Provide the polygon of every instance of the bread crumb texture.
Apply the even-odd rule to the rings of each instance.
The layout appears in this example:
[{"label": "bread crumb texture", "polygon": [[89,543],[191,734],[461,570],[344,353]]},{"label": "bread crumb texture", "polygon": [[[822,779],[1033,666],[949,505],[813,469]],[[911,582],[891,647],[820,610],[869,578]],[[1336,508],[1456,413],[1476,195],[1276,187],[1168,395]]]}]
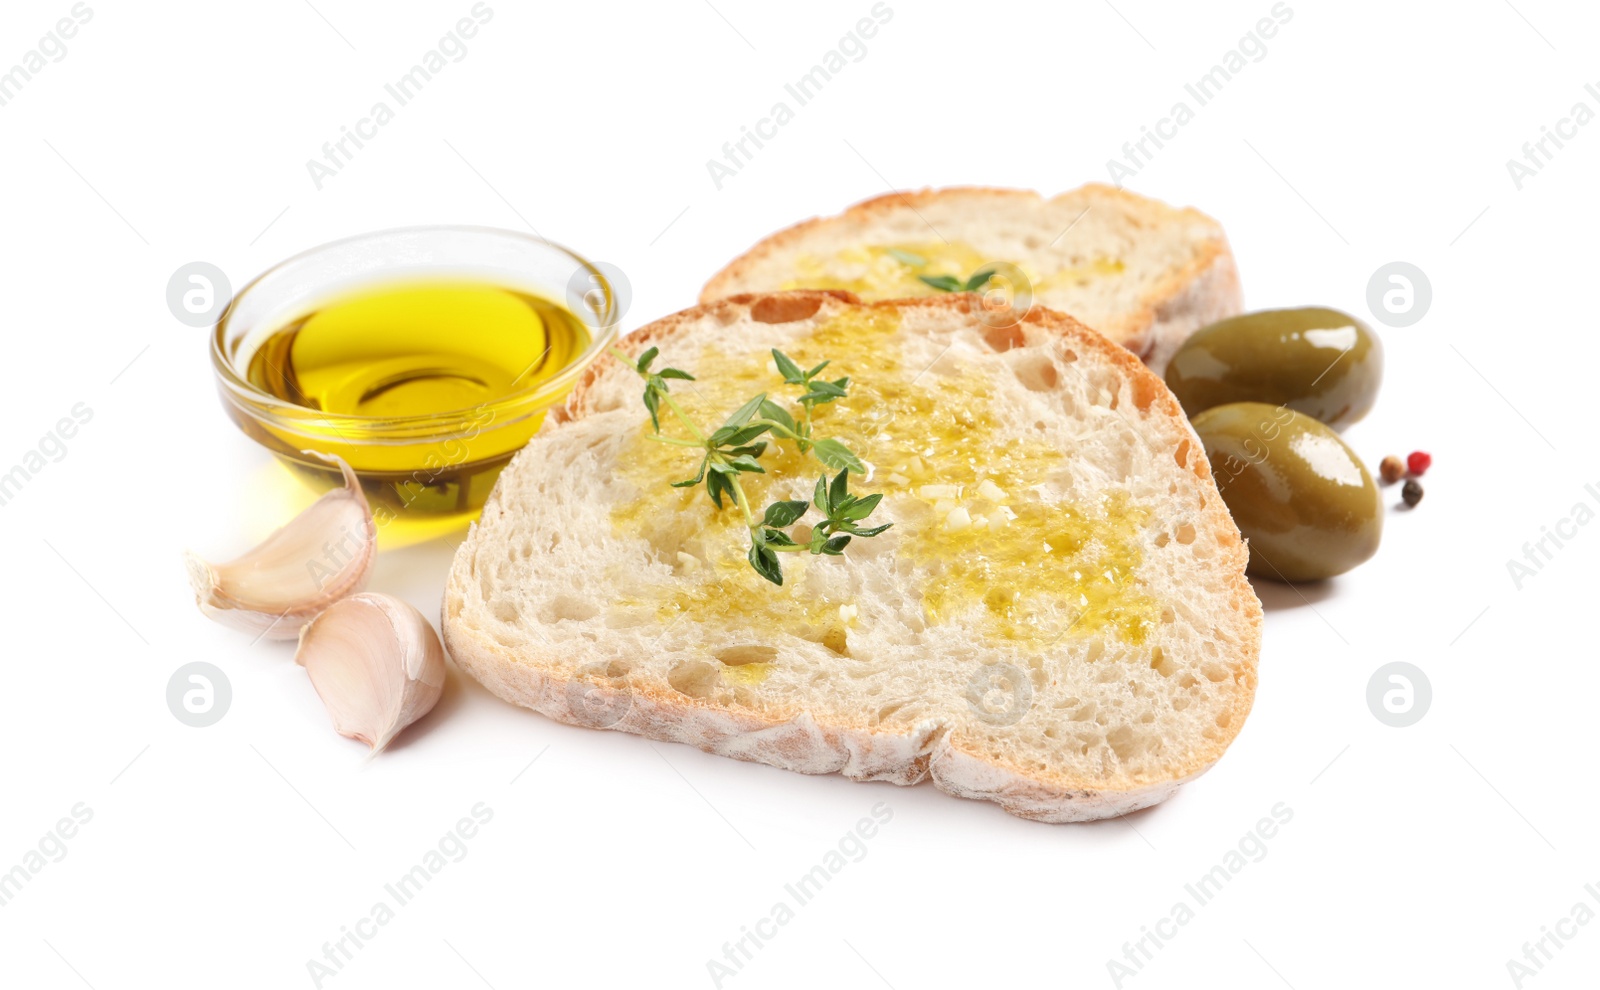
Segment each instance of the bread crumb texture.
[{"label": "bread crumb texture", "polygon": [[[852,542],[842,557],[784,554],[784,587],[764,582],[744,559],[749,540],[738,508],[715,509],[702,488],[674,489],[668,483],[695,475],[696,451],[654,442],[632,370],[607,359],[507,470],[455,563],[445,601],[444,630],[456,661],[500,695],[566,721],[624,729],[799,770],[912,783],[929,775],[946,791],[995,800],[1015,813],[1056,822],[1105,816],[1156,802],[1213,763],[1238,732],[1254,696],[1261,610],[1243,576],[1246,551],[1216,492],[1199,445],[1163,384],[1127,354],[1067,318],[1045,310],[1004,331],[983,325],[961,296],[860,306],[840,294],[798,293],[734,298],[684,312],[634,334],[625,347],[660,346],[663,363],[692,372],[697,381],[671,384],[690,419],[713,427],[757,391],[789,404],[798,389],[782,385],[769,352],[776,346],[805,368],[829,359],[829,377],[850,376],[849,397],[817,408],[816,435],[841,438],[870,466],[851,490],[885,495],[870,523],[894,523],[885,535]],[[822,468],[783,442],[760,458],[767,473],[741,476],[755,512],[776,499],[809,499]],[[663,436],[688,436],[664,410]]]}]

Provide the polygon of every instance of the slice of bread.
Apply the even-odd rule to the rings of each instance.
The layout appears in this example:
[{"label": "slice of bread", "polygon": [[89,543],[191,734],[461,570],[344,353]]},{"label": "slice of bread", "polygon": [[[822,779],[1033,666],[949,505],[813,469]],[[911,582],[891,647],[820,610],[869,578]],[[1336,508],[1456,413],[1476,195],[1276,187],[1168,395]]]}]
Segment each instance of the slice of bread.
[{"label": "slice of bread", "polygon": [[916,277],[948,275],[964,281],[985,266],[1000,263],[1017,266],[1029,284],[1034,302],[1070,315],[1135,353],[1160,375],[1182,341],[1200,327],[1242,311],[1242,295],[1235,263],[1220,224],[1194,209],[1177,209],[1111,186],[1091,184],[1046,200],[1033,191],[983,188],[955,188],[892,193],[863,202],[834,217],[812,219],[767,237],[713,277],[702,292],[701,303],[737,293],[804,288],[844,289],[870,301],[939,293]]},{"label": "slice of bread", "polygon": [[[769,353],[777,347],[806,367],[830,358],[830,375],[850,375],[849,396],[817,408],[816,435],[843,439],[871,469],[853,488],[885,495],[868,524],[894,523],[883,535],[854,541],[840,557],[783,554],[784,586],[769,585],[746,563],[747,531],[737,508],[715,509],[703,489],[668,486],[695,473],[697,450],[653,442],[639,377],[618,359],[602,356],[505,471],[451,567],[441,624],[453,660],[498,696],[568,723],[628,731],[798,771],[911,784],[928,777],[950,794],[996,801],[1013,814],[1056,823],[1114,816],[1159,802],[1215,762],[1240,730],[1254,698],[1262,610],[1244,575],[1248,553],[1216,490],[1202,448],[1166,386],[1131,355],[1070,318],[1039,307],[1012,327],[991,328],[971,294],[865,304],[840,291],[732,296],[661,319],[624,339],[625,350],[661,349],[656,366],[687,369],[697,381],[671,381],[673,398],[708,429],[760,390],[791,403]],[[767,474],[741,474],[756,512],[775,499],[809,499],[821,468],[785,443],[761,456]],[[663,436],[687,435],[663,409]]]}]

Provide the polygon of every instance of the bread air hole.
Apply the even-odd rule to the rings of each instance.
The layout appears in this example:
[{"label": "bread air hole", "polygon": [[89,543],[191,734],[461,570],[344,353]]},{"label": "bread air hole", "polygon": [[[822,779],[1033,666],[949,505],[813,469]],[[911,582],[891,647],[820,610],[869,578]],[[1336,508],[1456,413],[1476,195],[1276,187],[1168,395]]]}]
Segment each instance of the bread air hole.
[{"label": "bread air hole", "polygon": [[1162,648],[1158,646],[1152,649],[1150,666],[1164,677],[1171,677],[1179,673],[1179,668],[1165,654]]},{"label": "bread air hole", "polygon": [[986,327],[982,332],[983,338],[992,351],[1004,352],[1021,347],[1025,344],[1025,336],[1019,323],[1004,327]]},{"label": "bread air hole", "polygon": [[775,295],[762,297],[752,305],[749,312],[751,319],[758,322],[772,324],[792,322],[810,318],[820,309],[824,298],[817,296],[802,296]]},{"label": "bread air hole", "polygon": [[668,684],[676,691],[688,697],[703,700],[712,697],[718,689],[720,680],[720,671],[717,665],[704,660],[678,661],[668,673]]},{"label": "bread air hole", "polygon": [[1012,369],[1019,382],[1031,391],[1040,392],[1050,392],[1056,390],[1059,382],[1059,373],[1054,363],[1047,355],[1035,352],[1010,362]]},{"label": "bread air hole", "polygon": [[1163,387],[1159,380],[1153,375],[1138,375],[1132,381],[1132,396],[1134,404],[1140,412],[1147,412],[1155,399],[1160,393]]},{"label": "bread air hole", "polygon": [[1143,748],[1140,744],[1139,738],[1131,727],[1125,725],[1115,728],[1106,734],[1106,743],[1121,763],[1131,763]]},{"label": "bread air hole", "polygon": [[843,625],[837,625],[828,629],[820,639],[821,644],[837,655],[846,657],[850,656],[848,641],[848,630]]},{"label": "bread air hole", "polygon": [[739,645],[714,651],[713,655],[723,664],[729,666],[740,666],[751,663],[769,663],[777,659],[778,651],[776,647],[759,645]]},{"label": "bread air hole", "polygon": [[600,614],[600,607],[593,601],[576,595],[562,594],[550,600],[539,612],[539,622],[549,624],[563,620],[586,621],[594,618]]}]

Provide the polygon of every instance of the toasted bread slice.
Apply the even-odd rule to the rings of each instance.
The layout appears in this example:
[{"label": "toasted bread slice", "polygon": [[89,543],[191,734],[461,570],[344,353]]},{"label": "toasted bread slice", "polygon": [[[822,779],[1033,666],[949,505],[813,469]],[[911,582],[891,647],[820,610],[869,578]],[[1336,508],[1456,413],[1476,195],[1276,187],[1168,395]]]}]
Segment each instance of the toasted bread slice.
[{"label": "toasted bread slice", "polygon": [[[883,535],[854,541],[840,557],[784,554],[784,586],[768,584],[746,563],[747,529],[738,508],[715,509],[703,489],[668,486],[695,473],[697,450],[653,442],[637,374],[623,362],[603,356],[506,470],[453,563],[441,623],[454,661],[499,696],[564,722],[626,731],[793,770],[909,784],[928,778],[950,794],[995,801],[1014,814],[1055,823],[1109,817],[1159,802],[1214,763],[1240,730],[1254,698],[1262,610],[1244,576],[1248,553],[1217,492],[1201,447],[1165,385],[1131,355],[1068,317],[1040,308],[1012,327],[991,328],[971,294],[865,304],[842,292],[807,291],[727,297],[662,319],[625,338],[624,349],[661,348],[656,367],[682,367],[698,379],[670,385],[686,414],[709,429],[758,391],[790,402],[769,352],[778,347],[805,368],[829,358],[831,374],[851,376],[847,397],[817,408],[816,436],[838,436],[871,467],[855,489],[885,494],[869,523],[894,523]],[[775,499],[809,499],[821,469],[785,442],[761,456],[766,474],[741,474],[756,512]],[[687,436],[664,410],[662,436]]]},{"label": "toasted bread slice", "polygon": [[1221,226],[1195,209],[1179,209],[1111,186],[1091,184],[1047,200],[1032,191],[982,188],[955,188],[892,193],[863,202],[837,216],[809,220],[764,239],[713,277],[701,293],[701,303],[736,293],[805,288],[844,289],[870,301],[940,293],[917,276],[966,278],[991,265],[1002,262],[1019,267],[1035,303],[1069,314],[1135,353],[1159,374],[1183,340],[1204,325],[1241,312],[1242,296],[1235,263]]}]

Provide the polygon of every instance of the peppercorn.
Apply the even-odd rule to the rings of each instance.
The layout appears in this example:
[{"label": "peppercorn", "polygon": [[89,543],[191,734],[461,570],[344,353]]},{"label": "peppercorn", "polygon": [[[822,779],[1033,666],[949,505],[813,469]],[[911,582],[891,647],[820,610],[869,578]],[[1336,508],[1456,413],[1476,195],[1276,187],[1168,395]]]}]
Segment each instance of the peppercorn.
[{"label": "peppercorn", "polygon": [[1407,467],[1410,474],[1420,477],[1428,470],[1432,463],[1431,455],[1422,451],[1414,451],[1407,456]]},{"label": "peppercorn", "polygon": [[1414,508],[1423,498],[1424,490],[1420,483],[1413,479],[1406,481],[1402,489],[1402,498],[1406,506]]},{"label": "peppercorn", "polygon": [[1390,455],[1383,458],[1380,463],[1380,476],[1383,484],[1391,484],[1401,479],[1406,473],[1406,465],[1398,456]]}]

